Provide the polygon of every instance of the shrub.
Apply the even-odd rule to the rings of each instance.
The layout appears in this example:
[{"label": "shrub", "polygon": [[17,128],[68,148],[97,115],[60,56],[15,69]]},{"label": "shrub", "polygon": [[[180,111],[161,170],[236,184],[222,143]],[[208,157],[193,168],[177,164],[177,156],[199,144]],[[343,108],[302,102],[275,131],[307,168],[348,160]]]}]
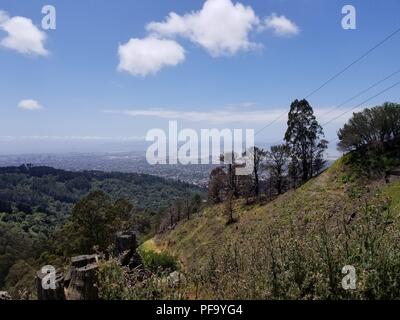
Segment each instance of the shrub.
[{"label": "shrub", "polygon": [[148,270],[138,269],[129,270],[129,268],[121,266],[117,259],[111,258],[108,260],[100,260],[99,265],[99,270],[97,274],[97,284],[99,291],[99,298],[106,300],[154,300],[158,299],[167,300],[187,299],[187,288],[183,286],[180,281],[178,285],[168,280],[172,277],[167,270],[154,273]]},{"label": "shrub", "polygon": [[140,252],[139,252],[145,267],[155,272],[159,270],[159,269],[172,271],[178,270],[178,263],[176,257],[173,256],[166,253],[159,253],[153,250],[140,250]]}]

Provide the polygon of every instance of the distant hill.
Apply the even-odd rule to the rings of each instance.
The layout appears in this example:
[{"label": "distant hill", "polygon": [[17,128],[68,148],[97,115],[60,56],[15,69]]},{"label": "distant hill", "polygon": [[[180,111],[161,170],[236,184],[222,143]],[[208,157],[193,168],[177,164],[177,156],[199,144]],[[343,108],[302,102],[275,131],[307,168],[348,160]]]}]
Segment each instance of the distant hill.
[{"label": "distant hill", "polygon": [[0,167],[0,289],[10,268],[19,259],[28,259],[42,252],[42,247],[48,244],[48,240],[52,233],[57,227],[61,227],[70,213],[75,203],[91,192],[97,190],[102,190],[113,200],[124,198],[130,201],[141,215],[149,216],[149,224],[156,224],[158,217],[162,215],[164,209],[169,206],[178,198],[194,193],[204,193],[203,189],[189,184],[145,174],[91,171],[75,172],[56,169],[50,167],[25,165],[17,167]]},{"label": "distant hill", "polygon": [[[23,165],[18,167],[0,167],[0,199],[3,205],[11,204],[14,211],[19,205],[23,210],[26,205],[34,211],[40,209],[58,213],[65,212],[66,207],[76,202],[86,194],[96,189],[103,190],[113,198],[125,197],[133,201],[138,208],[145,209],[158,209],[168,206],[172,200],[186,193],[203,190],[187,183],[169,180],[146,174],[110,172],[92,171],[72,172],[44,166],[31,166]],[[62,207],[56,209],[56,205]]]}]

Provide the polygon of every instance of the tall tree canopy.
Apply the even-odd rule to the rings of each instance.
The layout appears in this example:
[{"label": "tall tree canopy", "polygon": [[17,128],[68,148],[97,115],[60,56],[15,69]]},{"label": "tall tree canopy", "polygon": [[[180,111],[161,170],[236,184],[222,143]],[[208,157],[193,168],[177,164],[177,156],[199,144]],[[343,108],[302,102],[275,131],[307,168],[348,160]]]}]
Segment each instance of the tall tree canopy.
[{"label": "tall tree canopy", "polygon": [[72,253],[81,254],[92,253],[96,245],[100,251],[105,252],[109,246],[113,243],[114,237],[116,232],[124,229],[124,225],[128,223],[133,206],[126,199],[121,199],[114,202],[102,191],[94,191],[77,203],[74,207],[69,222],[65,225],[61,236],[65,235],[64,243],[66,250]]},{"label": "tall tree canopy", "polygon": [[292,178],[301,178],[301,182],[305,182],[321,170],[323,163],[323,152],[327,147],[327,141],[323,139],[323,130],[317,121],[312,108],[307,100],[295,100],[291,105],[288,117],[288,127],[285,136],[285,140],[289,148],[292,160],[290,166],[291,166],[290,170]]},{"label": "tall tree canopy", "polygon": [[400,105],[393,103],[386,103],[381,106],[377,106],[370,109],[364,109],[362,112],[354,113],[352,117],[338,133],[339,141],[339,148],[345,151],[349,151],[358,149],[365,145],[380,144],[396,139],[400,137]]}]

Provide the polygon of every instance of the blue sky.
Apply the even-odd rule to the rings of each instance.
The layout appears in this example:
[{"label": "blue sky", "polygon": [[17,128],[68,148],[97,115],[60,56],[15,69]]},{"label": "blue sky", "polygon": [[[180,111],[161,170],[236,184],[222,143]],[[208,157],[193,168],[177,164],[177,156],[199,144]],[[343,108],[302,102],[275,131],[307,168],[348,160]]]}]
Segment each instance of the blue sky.
[{"label": "blue sky", "polygon": [[[232,1],[228,0],[189,1],[185,0],[120,1],[88,0],[77,1],[53,0],[42,1],[2,0],[0,6],[5,22],[20,16],[31,20],[32,25],[20,32],[33,34],[10,42],[3,40],[11,36],[0,20],[0,153],[51,152],[57,144],[57,151],[94,150],[106,151],[109,145],[113,144],[130,149],[151,128],[166,128],[169,120],[178,120],[181,128],[253,128],[257,130],[289,108],[291,101],[305,96],[334,74],[399,27],[400,2],[396,0],[377,1],[373,0],[251,0]],[[400,34],[398,34],[309,99],[317,114],[321,114],[391,73],[399,69]],[[266,143],[279,141],[286,127],[283,119],[256,136],[256,141]],[[342,6],[352,4],[357,10],[357,30],[344,30],[341,25]],[[50,4],[56,8],[57,30],[41,29],[42,7]],[[338,111],[344,111],[400,79],[399,74]],[[395,88],[365,105],[369,106],[388,101],[399,101],[399,89]],[[347,118],[342,117],[325,128],[327,140],[334,140],[336,131]],[[226,8],[226,20],[215,19],[212,5],[213,1]],[[147,49],[152,51],[152,60],[145,54]],[[170,12],[175,12],[174,19],[167,19]],[[319,119],[322,123],[330,118]]]}]

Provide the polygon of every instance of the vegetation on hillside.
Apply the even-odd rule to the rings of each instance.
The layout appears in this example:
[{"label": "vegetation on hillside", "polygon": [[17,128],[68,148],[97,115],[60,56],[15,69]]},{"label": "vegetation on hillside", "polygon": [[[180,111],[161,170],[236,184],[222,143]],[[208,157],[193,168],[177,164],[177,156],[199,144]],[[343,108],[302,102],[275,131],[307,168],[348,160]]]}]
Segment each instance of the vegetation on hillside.
[{"label": "vegetation on hillside", "polygon": [[[220,299],[339,299],[346,298],[369,299],[386,299],[398,297],[398,272],[400,265],[399,218],[400,180],[385,184],[383,179],[376,181],[349,181],[344,179],[351,171],[344,158],[321,175],[294,191],[289,192],[265,205],[246,205],[245,200],[236,200],[234,207],[237,223],[227,226],[222,204],[205,209],[202,215],[179,225],[172,231],[157,236],[154,240],[158,248],[178,257],[187,277],[191,282],[188,295],[199,298]],[[343,291],[341,280],[344,276],[341,269],[347,265],[355,266],[357,274],[357,291]]]},{"label": "vegetation on hillside", "polygon": [[[241,196],[233,204],[228,182],[229,171],[221,167],[211,174],[209,195],[225,199],[223,203],[210,206],[192,220],[178,225],[175,229],[157,236],[152,240],[158,249],[177,256],[188,280],[186,288],[187,297],[214,299],[397,299],[400,294],[399,284],[400,256],[400,235],[398,231],[400,224],[400,180],[391,180],[389,173],[400,165],[399,133],[394,134],[398,121],[386,122],[389,134],[382,139],[380,134],[372,134],[375,138],[369,142],[354,148],[323,173],[278,197],[269,202],[254,202],[250,204]],[[355,266],[356,278],[356,290],[345,290],[341,284],[345,275],[342,271],[345,266]],[[380,117],[387,113],[388,104],[374,108],[375,117]],[[292,184],[288,166],[284,167],[283,175],[287,188]],[[339,139],[347,139],[345,130],[340,130]],[[282,146],[278,151],[276,146],[271,152],[285,152],[286,147]],[[348,128],[359,115],[355,115],[344,128]],[[236,216],[235,223],[228,223],[232,216]],[[390,104],[391,108],[400,109],[399,105]],[[355,128],[350,134],[358,133]]]},{"label": "vegetation on hillside", "polygon": [[71,254],[92,253],[94,245],[104,251],[110,243],[115,231],[128,226],[133,228],[140,237],[148,237],[157,232],[161,218],[168,207],[186,194],[201,193],[201,189],[187,184],[142,174],[90,172],[72,172],[45,167],[36,167],[29,165],[10,167],[0,168],[0,286],[12,291],[14,295],[21,288],[27,287],[32,292],[34,275],[39,266],[52,262],[62,266],[62,261]]}]

